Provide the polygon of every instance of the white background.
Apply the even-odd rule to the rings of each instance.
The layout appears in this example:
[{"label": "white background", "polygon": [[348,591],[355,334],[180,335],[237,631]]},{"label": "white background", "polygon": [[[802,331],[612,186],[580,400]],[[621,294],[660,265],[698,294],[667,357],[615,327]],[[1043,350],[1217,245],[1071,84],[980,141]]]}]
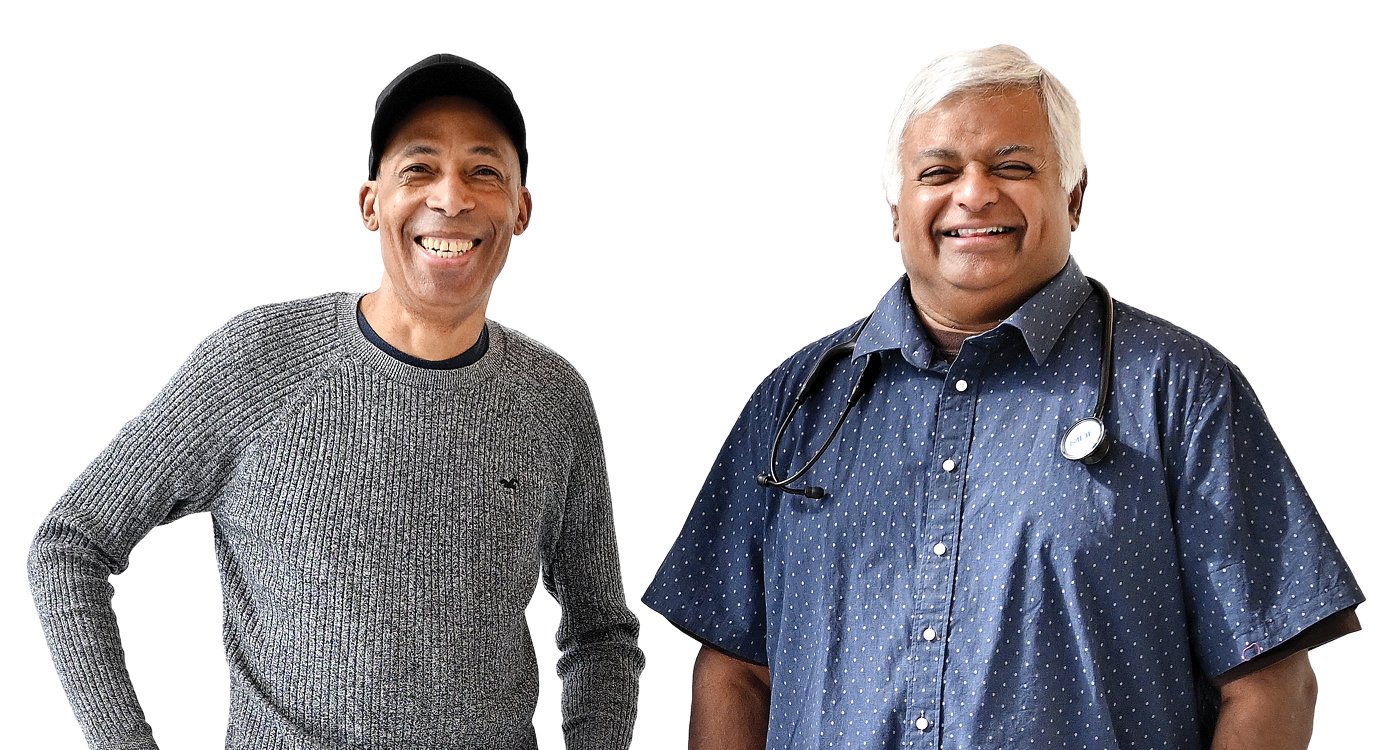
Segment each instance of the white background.
[{"label": "white background", "polygon": [[[397,71],[431,52],[452,51],[486,64],[515,88],[529,126],[534,223],[516,242],[489,312],[567,355],[591,382],[608,447],[627,592],[641,620],[646,669],[635,748],[683,747],[694,644],[637,601],[675,535],[719,444],[753,385],[792,349],[866,313],[901,270],[879,184],[884,131],[904,84],[940,52],[1009,41],[1054,70],[1080,100],[1091,181],[1074,255],[1120,299],[1175,321],[1217,345],[1248,374],[1371,601],[1360,609],[1366,630],[1313,653],[1322,686],[1314,748],[1373,747],[1393,720],[1396,626],[1393,317],[1397,264],[1393,26],[1345,1],[1237,9],[1233,2],[1136,4],[1086,13],[1066,3],[962,3],[772,4],[606,5],[340,3],[331,14],[290,2],[144,8],[132,3],[8,10],[0,41],[3,242],[4,416],[0,447],[7,517],[0,534],[0,614],[8,654],[0,702],[8,747],[79,748],[83,742],[51,668],[23,576],[28,538],[68,483],[160,387],[196,343],[235,312],[262,303],[378,284],[378,238],[361,228],[356,211],[374,96]],[[153,531],[114,583],[130,666],[157,738],[166,749],[221,747],[227,686],[220,639],[219,590],[207,515]],[[544,676],[537,725],[544,748],[561,748],[552,637],[558,610],[542,591],[530,611]]]}]

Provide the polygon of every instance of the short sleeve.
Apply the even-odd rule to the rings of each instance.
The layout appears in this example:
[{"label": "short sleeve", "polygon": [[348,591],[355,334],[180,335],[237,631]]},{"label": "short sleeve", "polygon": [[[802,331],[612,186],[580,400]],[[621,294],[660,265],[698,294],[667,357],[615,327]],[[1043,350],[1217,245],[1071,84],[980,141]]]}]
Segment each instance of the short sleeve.
[{"label": "short sleeve", "polygon": [[1216,359],[1192,380],[1197,386],[1178,434],[1168,437],[1169,466],[1176,467],[1176,526],[1183,578],[1190,605],[1194,649],[1205,671],[1213,678],[1272,649],[1333,614],[1358,604],[1365,599],[1265,416],[1253,390],[1233,365]]},{"label": "short sleeve", "polygon": [[754,393],[725,442],[680,533],[643,598],[644,603],[690,635],[726,653],[757,664],[767,664],[763,557],[770,492],[757,485],[756,476],[766,467],[777,391],[771,378]]}]

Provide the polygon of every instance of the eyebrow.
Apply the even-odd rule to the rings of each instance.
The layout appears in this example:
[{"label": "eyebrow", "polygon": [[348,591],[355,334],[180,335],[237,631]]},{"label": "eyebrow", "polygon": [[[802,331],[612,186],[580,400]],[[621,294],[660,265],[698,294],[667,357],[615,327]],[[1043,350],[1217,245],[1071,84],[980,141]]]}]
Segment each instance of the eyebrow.
[{"label": "eyebrow", "polygon": [[1018,144],[1013,144],[998,148],[994,151],[994,155],[999,156],[1005,156],[1018,153],[1036,153],[1036,149],[1030,145]]},{"label": "eyebrow", "polygon": [[[1011,144],[997,148],[993,152],[994,156],[1001,157],[1018,153],[1036,153],[1036,149],[1030,145],[1020,144]],[[918,153],[920,157],[946,159],[955,159],[960,156],[956,150],[941,148],[924,149]]]},{"label": "eyebrow", "polygon": [[399,152],[401,156],[408,157],[422,155],[439,155],[438,149],[425,144],[413,144]]},{"label": "eyebrow", "polygon": [[[409,146],[399,152],[400,157],[409,157],[421,155],[436,156],[440,154],[439,149],[431,145],[418,143]],[[469,154],[479,154],[491,156],[504,160],[504,154],[498,149],[489,145],[479,145],[470,149]]]}]

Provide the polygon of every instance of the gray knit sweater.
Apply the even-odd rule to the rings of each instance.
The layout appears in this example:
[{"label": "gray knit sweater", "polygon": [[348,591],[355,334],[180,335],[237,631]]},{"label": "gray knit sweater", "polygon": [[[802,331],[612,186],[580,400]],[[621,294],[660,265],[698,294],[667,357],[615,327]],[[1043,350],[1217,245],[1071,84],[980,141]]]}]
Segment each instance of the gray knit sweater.
[{"label": "gray knit sweater", "polygon": [[489,349],[478,363],[454,370],[426,370],[402,364],[365,341],[356,324],[357,295],[337,294],[254,309],[233,319],[203,343],[147,409],[124,429],[63,496],[38,532],[28,561],[33,591],[59,674],[92,749],[156,748],[125,669],[107,578],[125,569],[131,549],[152,527],[201,510],[211,513],[223,588],[226,646],[232,686],[227,748],[294,750],[360,748],[536,748],[531,719],[537,701],[538,671],[524,613],[540,574],[563,610],[558,634],[565,742],[571,750],[626,748],[632,731],[642,656],[636,644],[637,622],[624,603],[598,424],[584,382],[562,358],[534,341],[490,321]]}]

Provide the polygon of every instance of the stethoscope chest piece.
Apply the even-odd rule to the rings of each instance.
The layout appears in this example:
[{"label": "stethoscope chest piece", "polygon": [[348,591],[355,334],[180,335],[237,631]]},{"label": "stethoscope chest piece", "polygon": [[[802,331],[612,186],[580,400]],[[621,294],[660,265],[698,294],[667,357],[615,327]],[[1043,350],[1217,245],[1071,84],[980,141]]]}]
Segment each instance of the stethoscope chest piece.
[{"label": "stethoscope chest piece", "polygon": [[1063,456],[1067,459],[1081,462],[1091,465],[1097,463],[1107,454],[1109,445],[1105,426],[1101,420],[1092,416],[1079,419],[1068,429],[1061,440],[1060,449]]}]

